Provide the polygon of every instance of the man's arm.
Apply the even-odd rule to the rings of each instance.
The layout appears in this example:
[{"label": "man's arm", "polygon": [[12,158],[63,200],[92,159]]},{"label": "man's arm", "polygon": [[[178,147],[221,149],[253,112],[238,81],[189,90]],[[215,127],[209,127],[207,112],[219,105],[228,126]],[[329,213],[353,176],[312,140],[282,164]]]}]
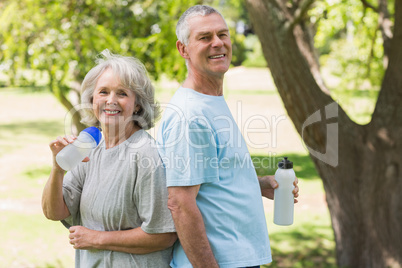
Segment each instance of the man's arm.
[{"label": "man's arm", "polygon": [[71,243],[75,249],[80,249],[89,250],[93,249],[117,251],[122,252],[136,254],[145,254],[165,249],[173,245],[177,238],[176,233],[169,233],[149,234],[145,232],[139,227],[131,230],[115,231],[97,231],[86,228],[82,226],[74,226],[69,228],[70,233],[69,237]]},{"label": "man's arm", "polygon": [[172,214],[172,215],[180,242],[185,252],[193,267],[208,267],[212,268],[219,267],[216,261],[212,251],[207,237],[203,219],[199,209],[196,203],[196,197],[199,191],[200,185],[194,186],[167,187],[169,195],[168,200],[168,206]]}]

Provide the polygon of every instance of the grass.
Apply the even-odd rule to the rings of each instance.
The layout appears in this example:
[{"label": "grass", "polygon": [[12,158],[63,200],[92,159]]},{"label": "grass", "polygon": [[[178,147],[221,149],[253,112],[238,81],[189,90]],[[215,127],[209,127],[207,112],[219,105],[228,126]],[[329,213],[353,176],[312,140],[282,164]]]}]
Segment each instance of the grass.
[{"label": "grass", "polygon": [[[308,224],[309,223],[299,224],[287,231],[270,232],[271,249],[273,257],[273,262],[270,264],[262,267],[301,267],[323,267],[328,268],[337,267],[336,264],[334,248],[333,235],[328,232],[328,227],[327,222],[316,222]],[[315,217],[316,221],[321,217]]]},{"label": "grass", "polygon": [[0,136],[0,156],[4,155],[6,152],[9,153],[22,148],[23,144],[32,143],[45,143],[50,141],[48,137],[56,137],[62,134],[63,129],[63,125],[60,121],[56,120],[35,120],[33,121],[22,121],[0,124],[1,129]]},{"label": "grass", "polygon": [[256,171],[259,176],[266,174],[273,174],[277,169],[277,165],[284,157],[288,157],[288,160],[292,161],[294,170],[297,174],[298,178],[303,178],[306,180],[315,180],[319,179],[317,172],[311,159],[307,154],[289,153],[284,153],[280,156],[276,155],[275,156],[253,155],[252,158]]},{"label": "grass", "polygon": [[[58,268],[74,266],[74,252],[68,242],[68,232],[60,223],[47,220],[42,214],[40,206],[40,199],[43,187],[50,171],[50,152],[47,145],[55,137],[64,133],[64,127],[63,123],[65,112],[50,94],[39,89],[31,91],[26,88],[21,89],[0,89],[0,106],[4,110],[0,114],[0,139],[0,167],[2,171],[0,178],[0,227],[2,231],[2,243],[0,247],[0,267],[51,267]],[[300,199],[300,203],[295,206],[295,224],[288,227],[277,226],[273,224],[272,213],[267,213],[267,221],[270,237],[274,262],[266,267],[335,267],[334,247],[333,236],[327,209],[317,211],[314,206],[308,206]],[[301,195],[313,198],[322,198],[323,192],[322,184],[311,160],[307,154],[290,152],[282,155],[269,156],[253,154],[253,160],[259,175],[274,174],[278,162],[285,154],[294,164],[294,169],[300,181]],[[9,113],[16,106],[15,112]]]},{"label": "grass", "polygon": [[50,152],[47,145],[50,141],[65,131],[63,123],[65,111],[49,93],[40,88],[1,88],[0,93],[0,105],[1,109],[0,116],[0,166],[2,170],[0,177],[0,228],[2,236],[2,242],[0,246],[0,267],[41,267],[51,268],[74,267],[74,251],[68,242],[68,230],[60,223],[47,220],[41,212],[40,201],[42,191],[50,170]]},{"label": "grass", "polygon": [[2,239],[3,243],[0,246],[0,267],[45,267],[74,267],[73,254],[73,250],[65,246],[68,242],[68,230],[59,223],[52,222],[47,220],[40,214],[24,214],[13,212],[2,212],[0,215],[0,227],[2,231]]}]

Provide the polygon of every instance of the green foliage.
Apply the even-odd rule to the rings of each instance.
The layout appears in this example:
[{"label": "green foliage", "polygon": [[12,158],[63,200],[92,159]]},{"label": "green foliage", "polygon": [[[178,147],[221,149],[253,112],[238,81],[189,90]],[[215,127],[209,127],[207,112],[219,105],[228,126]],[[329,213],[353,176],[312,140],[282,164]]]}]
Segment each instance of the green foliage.
[{"label": "green foliage", "polygon": [[[183,80],[187,72],[183,60],[177,52],[175,45],[176,40],[175,25],[180,15],[189,7],[195,4],[207,4],[218,7],[227,20],[231,33],[233,45],[233,65],[240,65],[246,58],[245,36],[236,32],[236,26],[238,21],[248,22],[247,13],[243,1],[181,0],[169,0],[165,1],[147,0],[136,1],[132,0],[117,1],[107,0],[56,1],[40,0],[23,0],[19,1],[5,0],[0,7],[0,40],[2,44],[0,48],[0,66],[10,77],[9,85],[35,85],[39,80],[47,82],[53,92],[60,100],[73,87],[82,81],[85,75],[94,65],[94,61],[99,53],[107,48],[113,52],[124,55],[132,55],[140,59],[145,65],[150,74],[157,80],[161,74],[166,74],[168,78],[173,78],[179,81]],[[44,79],[38,79],[38,75]]]},{"label": "green foliage", "polygon": [[175,23],[182,12],[189,6],[197,2],[192,0],[173,1],[72,1],[20,0],[22,1],[6,1],[4,10],[0,15],[0,38],[4,41],[0,51],[0,55],[4,68],[8,67],[9,75],[16,75],[18,68],[46,71],[59,83],[67,87],[62,89],[68,90],[69,82],[74,81],[80,82],[93,65],[97,54],[108,47],[112,52],[127,55],[133,55],[144,62],[149,72],[156,77],[161,73],[167,73],[171,76],[184,77],[183,62],[179,63],[179,55],[170,52],[175,51]]},{"label": "green foliage", "polygon": [[244,42],[247,52],[246,53],[246,58],[242,65],[246,67],[258,67],[265,68],[267,67],[267,63],[264,57],[262,50],[261,43],[260,44],[258,37],[255,35],[251,34],[246,36],[246,38]]},{"label": "green foliage", "polygon": [[[42,77],[44,82],[59,101],[68,111],[74,111],[74,105],[78,104],[78,98],[71,98],[68,94],[73,88],[79,97],[79,87],[86,73],[94,66],[97,55],[106,48],[117,54],[137,57],[144,63],[150,75],[156,79],[163,73],[180,81],[186,76],[186,70],[184,61],[176,51],[175,25],[180,15],[190,6],[201,1],[192,0],[168,1],[144,0],[139,1],[129,0],[114,1],[110,0],[66,0],[22,0],[18,1],[6,0],[0,4],[0,69],[7,73],[9,77],[8,85],[37,85],[38,76]],[[73,125],[79,130],[85,127],[80,122],[79,114],[73,112]]]},{"label": "green foliage", "polygon": [[354,89],[368,87],[364,82],[368,80],[370,88],[377,89],[381,83],[384,72],[383,55],[384,57],[381,34],[378,27],[378,13],[368,8],[365,10],[360,0],[345,1],[339,0],[331,1],[317,1],[313,9],[309,10],[310,22],[316,27],[315,46],[321,56],[320,59],[321,64],[328,67],[335,76],[342,77],[341,84],[337,85],[345,89]]},{"label": "green foliage", "polygon": [[246,48],[244,44],[245,38],[246,37],[242,34],[233,33],[235,34],[231,34],[232,44],[232,64],[235,66],[240,66],[246,58]]}]

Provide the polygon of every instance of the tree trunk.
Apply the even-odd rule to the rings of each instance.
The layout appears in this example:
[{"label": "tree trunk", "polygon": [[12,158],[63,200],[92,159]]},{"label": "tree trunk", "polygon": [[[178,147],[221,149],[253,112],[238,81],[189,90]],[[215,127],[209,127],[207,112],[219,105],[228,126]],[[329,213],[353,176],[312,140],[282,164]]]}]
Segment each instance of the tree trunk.
[{"label": "tree trunk", "polygon": [[66,125],[66,116],[64,121],[65,130],[69,129],[66,134],[71,134],[78,135],[86,126],[81,123],[81,116],[80,111],[76,109],[77,105],[74,105],[67,99],[66,94],[67,90],[62,90],[62,86],[56,79],[52,71],[53,70],[48,70],[49,78],[49,86],[51,91],[57,99],[66,109],[68,112],[66,113],[72,116],[71,121],[71,125]]},{"label": "tree trunk", "polygon": [[381,91],[372,120],[368,125],[362,126],[354,123],[329,95],[316,71],[313,50],[309,49],[311,40],[306,40],[305,27],[302,22],[306,9],[302,8],[291,14],[286,5],[287,1],[277,0],[246,0],[248,12],[255,31],[261,41],[263,52],[280,95],[290,118],[309,149],[310,154],[323,181],[336,242],[337,263],[341,267],[402,267],[402,171],[402,109],[399,105],[402,101],[402,5],[400,0],[395,0],[395,18],[394,37],[391,41],[390,61],[383,82]]}]

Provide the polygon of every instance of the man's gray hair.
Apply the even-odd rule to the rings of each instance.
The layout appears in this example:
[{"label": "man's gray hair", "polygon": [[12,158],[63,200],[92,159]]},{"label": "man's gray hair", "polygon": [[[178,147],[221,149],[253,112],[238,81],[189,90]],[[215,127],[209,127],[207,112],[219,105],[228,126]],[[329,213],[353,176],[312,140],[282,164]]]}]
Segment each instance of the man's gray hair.
[{"label": "man's gray hair", "polygon": [[[105,70],[111,69],[114,73],[120,79],[120,83],[125,87],[133,91],[136,98],[134,106],[138,105],[142,108],[137,113],[133,115],[132,120],[138,124],[138,126],[146,130],[152,128],[156,119],[159,118],[160,112],[159,104],[155,100],[154,95],[155,91],[144,66],[139,60],[133,57],[126,57],[114,54],[112,54],[107,48],[98,56],[100,56],[96,61],[97,65],[90,70],[85,77],[81,87],[81,104],[92,104],[94,91],[96,85],[98,80]],[[87,125],[94,126],[99,125],[98,119],[95,116],[93,109],[84,109],[81,122]]]},{"label": "man's gray hair", "polygon": [[209,6],[203,5],[195,5],[186,10],[181,16],[177,24],[176,29],[176,34],[178,39],[182,44],[187,45],[189,44],[190,29],[188,21],[191,18],[197,16],[204,16],[209,15],[214,13],[219,14],[223,19],[223,16],[215,9]]}]

